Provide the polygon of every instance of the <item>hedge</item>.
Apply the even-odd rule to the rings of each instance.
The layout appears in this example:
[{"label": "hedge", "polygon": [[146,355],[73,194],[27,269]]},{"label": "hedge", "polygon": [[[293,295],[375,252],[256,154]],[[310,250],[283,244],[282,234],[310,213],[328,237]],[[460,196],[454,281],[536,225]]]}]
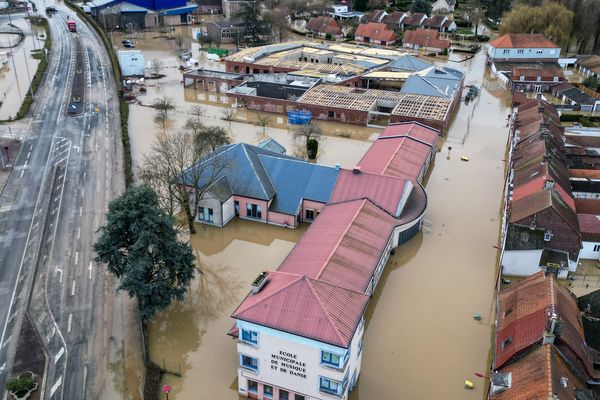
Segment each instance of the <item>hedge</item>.
[{"label": "hedge", "polygon": [[595,126],[594,123],[600,123],[600,116],[586,116],[579,114],[560,114],[560,122],[577,122],[586,127],[591,127]]},{"label": "hedge", "polygon": [[95,20],[85,13],[82,9],[75,5],[69,0],[65,0],[65,4],[74,11],[94,29],[100,37],[109,55],[116,81],[118,94],[121,126],[121,135],[124,153],[125,183],[128,188],[133,182],[132,160],[128,130],[128,117],[129,109],[128,104],[124,101],[121,87],[122,77],[117,57],[111,42],[106,33],[96,22]]}]

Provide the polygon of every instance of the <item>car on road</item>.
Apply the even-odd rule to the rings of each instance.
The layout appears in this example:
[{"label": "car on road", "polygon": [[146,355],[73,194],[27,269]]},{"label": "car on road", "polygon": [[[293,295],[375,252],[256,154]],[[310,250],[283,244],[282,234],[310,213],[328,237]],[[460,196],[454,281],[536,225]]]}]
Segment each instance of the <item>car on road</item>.
[{"label": "car on road", "polygon": [[122,41],[122,45],[127,48],[135,48],[135,47],[134,43],[130,40],[128,39],[126,39]]},{"label": "car on road", "polygon": [[52,14],[57,12],[58,11],[55,7],[49,6],[48,8],[47,6],[45,10],[46,14]]}]

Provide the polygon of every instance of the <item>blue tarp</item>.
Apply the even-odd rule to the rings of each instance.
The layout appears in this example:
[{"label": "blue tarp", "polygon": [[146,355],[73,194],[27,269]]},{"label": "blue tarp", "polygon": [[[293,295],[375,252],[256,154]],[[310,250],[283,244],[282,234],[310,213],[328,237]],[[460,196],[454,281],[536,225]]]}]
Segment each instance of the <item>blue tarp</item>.
[{"label": "blue tarp", "polygon": [[312,115],[310,111],[304,110],[291,110],[289,111],[288,112],[288,122],[291,124],[297,124],[301,125],[310,123],[312,119]]}]

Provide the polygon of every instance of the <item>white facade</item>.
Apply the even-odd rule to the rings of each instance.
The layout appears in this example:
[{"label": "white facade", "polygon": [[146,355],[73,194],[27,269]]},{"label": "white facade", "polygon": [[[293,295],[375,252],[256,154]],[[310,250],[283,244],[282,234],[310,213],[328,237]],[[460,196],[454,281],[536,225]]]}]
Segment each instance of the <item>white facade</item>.
[{"label": "white facade", "polygon": [[[503,254],[501,262],[503,275],[507,276],[526,277],[534,274],[540,271],[541,269],[539,265],[542,253],[542,249],[538,250],[506,250]],[[558,278],[566,278],[569,271],[576,271],[577,263],[570,260],[568,269],[564,269],[559,272]]]},{"label": "white facade", "polygon": [[582,249],[580,250],[579,257],[581,259],[587,259],[600,260],[600,242],[582,241]]},{"label": "white facade", "polygon": [[[255,397],[261,399],[285,399],[285,390],[290,400],[305,398],[306,399],[347,399],[359,376],[362,354],[362,340],[364,333],[364,321],[361,321],[348,349],[343,348],[262,326],[238,320],[235,324],[239,330],[237,349],[239,365],[238,372],[238,390],[240,395]],[[338,391],[334,394],[321,387],[326,382],[322,378],[335,382]],[[323,361],[323,358],[330,358],[329,354],[334,355],[339,359],[337,367]]]},{"label": "white facade", "polygon": [[223,203],[222,203],[208,191],[206,191],[198,203],[196,210],[195,222],[214,225],[222,227],[235,216],[234,200],[232,196]]},{"label": "white facade", "polygon": [[346,5],[341,4],[337,4],[330,7],[333,9],[333,14],[348,12],[348,6]]},{"label": "white facade", "polygon": [[512,60],[516,61],[523,60],[531,60],[533,59],[543,61],[559,60],[561,48],[560,47],[552,48],[497,48],[487,44],[487,54],[489,59],[501,61],[502,60]]},{"label": "white facade", "polygon": [[436,13],[434,12],[454,11],[454,3],[451,7],[446,0],[436,0],[432,5],[432,12]]},{"label": "white facade", "polygon": [[123,76],[144,76],[144,56],[140,50],[119,50],[118,53],[121,70]]}]

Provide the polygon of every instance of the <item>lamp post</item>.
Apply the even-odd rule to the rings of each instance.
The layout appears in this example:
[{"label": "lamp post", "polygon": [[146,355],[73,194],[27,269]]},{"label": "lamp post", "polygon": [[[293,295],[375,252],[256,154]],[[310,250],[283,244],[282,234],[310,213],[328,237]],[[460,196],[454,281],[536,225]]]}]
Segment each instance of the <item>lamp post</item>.
[{"label": "lamp post", "polygon": [[162,390],[165,394],[166,396],[166,400],[170,399],[168,395],[171,390],[171,387],[169,385],[165,384],[164,386],[163,384]]}]

